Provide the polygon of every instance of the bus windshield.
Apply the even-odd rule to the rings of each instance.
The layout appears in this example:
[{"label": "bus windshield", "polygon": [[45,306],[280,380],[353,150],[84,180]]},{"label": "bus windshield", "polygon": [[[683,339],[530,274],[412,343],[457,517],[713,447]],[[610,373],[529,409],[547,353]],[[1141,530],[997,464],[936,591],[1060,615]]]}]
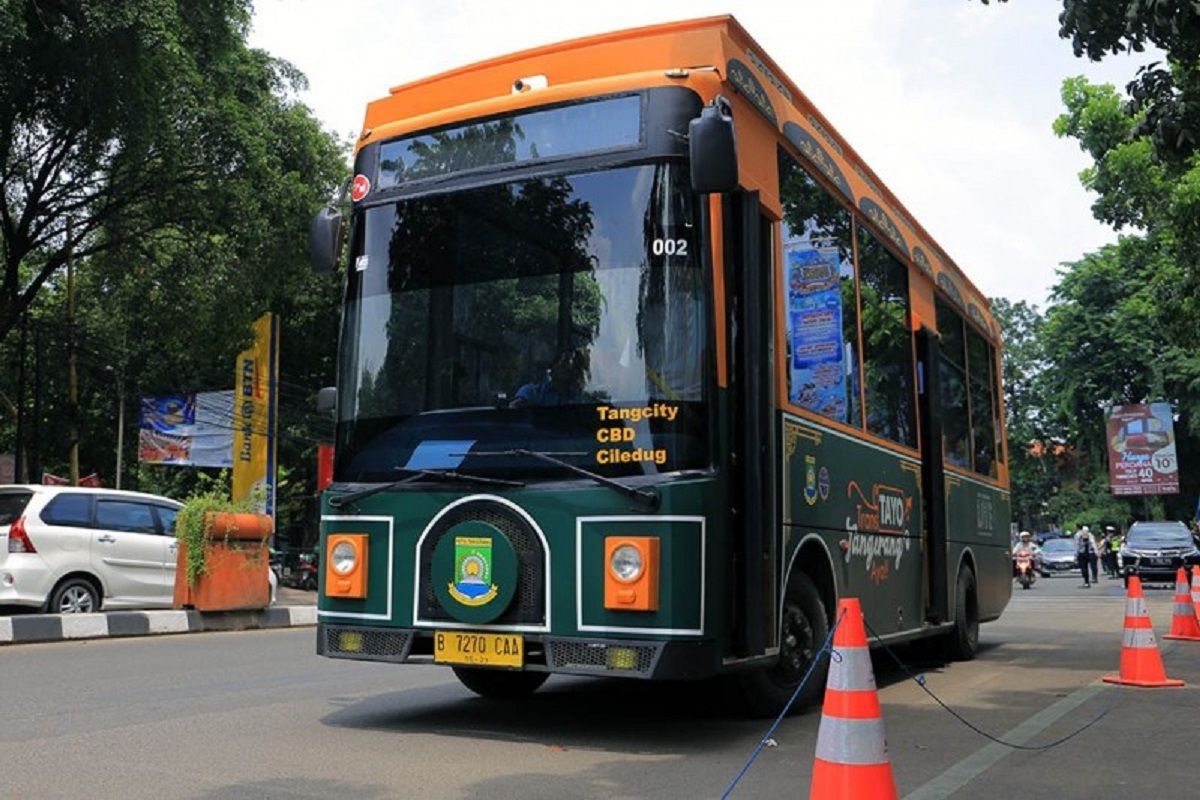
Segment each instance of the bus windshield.
[{"label": "bus windshield", "polygon": [[343,326],[339,386],[336,478],[343,481],[384,481],[415,469],[452,469],[478,475],[559,478],[569,473],[536,458],[497,454],[518,449],[542,451],[610,477],[653,474],[710,466],[707,292],[686,164],[662,163],[509,183],[415,198],[361,209],[356,216]]}]

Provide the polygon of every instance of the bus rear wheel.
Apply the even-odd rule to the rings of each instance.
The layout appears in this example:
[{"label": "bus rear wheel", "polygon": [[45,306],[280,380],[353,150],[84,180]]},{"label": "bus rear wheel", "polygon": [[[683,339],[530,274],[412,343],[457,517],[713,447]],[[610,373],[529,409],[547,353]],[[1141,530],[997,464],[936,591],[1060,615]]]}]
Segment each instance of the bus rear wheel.
[{"label": "bus rear wheel", "polygon": [[[796,573],[790,580],[784,602],[780,634],[780,655],[778,661],[768,667],[737,674],[738,706],[755,717],[772,717],[779,714],[806,674],[829,634],[829,617],[816,587],[808,576]],[[791,710],[796,711],[815,702],[824,690],[829,661],[823,659],[809,678]]]},{"label": "bus rear wheel", "polygon": [[979,617],[976,580],[973,572],[968,567],[964,566],[960,568],[956,584],[954,615],[954,627],[947,640],[947,654],[951,660],[960,661],[972,660],[978,651],[980,622]]},{"label": "bus rear wheel", "polygon": [[507,699],[522,698],[532,694],[549,678],[549,672],[515,671],[465,667],[453,667],[454,674],[464,686],[481,697],[492,699]]}]

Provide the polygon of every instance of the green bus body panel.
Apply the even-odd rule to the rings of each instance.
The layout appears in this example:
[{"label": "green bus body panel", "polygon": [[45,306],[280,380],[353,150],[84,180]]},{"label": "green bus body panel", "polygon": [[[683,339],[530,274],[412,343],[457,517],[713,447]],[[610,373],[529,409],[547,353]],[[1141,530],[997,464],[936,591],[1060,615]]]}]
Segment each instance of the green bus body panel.
[{"label": "green bus body panel", "polygon": [[952,591],[960,559],[971,558],[976,570],[980,616],[984,621],[998,618],[1011,597],[1012,587],[1012,571],[1010,539],[1011,506],[1009,493],[984,482],[947,471],[946,480],[950,586]]},{"label": "green bus body panel", "polygon": [[[833,562],[838,597],[859,597],[867,621],[880,635],[919,627],[923,619],[923,583],[924,579],[920,461],[787,414],[782,419],[784,557],[790,562],[796,546],[814,534],[820,538]],[[813,568],[799,561],[800,569]]]},{"label": "green bus body panel", "polygon": [[[785,413],[781,416],[782,507],[784,567],[812,572],[828,568],[817,548],[796,559],[796,550],[816,537],[831,561],[837,596],[859,598],[871,629],[882,635],[921,628],[928,600],[921,467],[917,459]],[[990,485],[947,472],[946,481],[948,520],[948,585],[952,599],[961,559],[970,558],[976,571],[981,618],[997,618],[1011,596],[1011,568],[1008,549],[1010,509],[1008,493]]]},{"label": "green bus body panel", "polygon": [[[723,524],[723,496],[715,477],[669,482],[658,487],[662,500],[654,513],[630,504],[627,498],[605,487],[550,487],[497,492],[465,492],[409,491],[377,494],[359,501],[350,509],[324,506],[319,549],[324,554],[328,535],[338,532],[367,533],[369,538],[367,598],[360,600],[334,599],[318,594],[318,611],[325,622],[413,628],[418,540],[445,507],[465,498],[499,498],[517,505],[534,520],[548,543],[550,569],[547,582],[550,594],[548,635],[595,637],[602,635],[588,627],[605,627],[604,636],[623,635],[622,628],[635,638],[722,637],[723,614],[704,614],[704,609],[720,608],[726,593],[725,562],[712,554],[726,552],[729,546]],[[603,607],[604,539],[608,535],[660,536],[660,610],[656,612],[605,611]],[[389,565],[391,569],[391,614],[387,615]],[[661,634],[660,630],[691,632],[686,634]],[[577,550],[577,539],[583,542],[582,552]],[[389,531],[388,518],[395,519]]]},{"label": "green bus body panel", "polygon": [[[581,520],[579,538],[582,545],[581,614],[583,629],[590,633],[610,634],[634,625],[648,633],[674,635],[700,635],[706,622],[702,600],[702,569],[706,529],[704,517],[693,519],[655,522],[652,517],[641,520]],[[647,536],[661,536],[660,556],[659,610],[639,612],[606,610],[604,606],[604,543],[607,536]]]}]

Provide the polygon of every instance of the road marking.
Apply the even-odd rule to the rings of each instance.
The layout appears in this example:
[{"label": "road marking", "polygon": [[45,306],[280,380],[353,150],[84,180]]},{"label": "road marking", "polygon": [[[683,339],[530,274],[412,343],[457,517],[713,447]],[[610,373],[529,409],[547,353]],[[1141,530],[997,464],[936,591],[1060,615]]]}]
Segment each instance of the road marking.
[{"label": "road marking", "polygon": [[[941,800],[948,797],[994,765],[1012,751],[1009,747],[993,742],[958,762],[936,777],[905,796],[904,800]],[[1107,685],[1097,682],[1083,687],[1032,716],[999,738],[1014,744],[1024,744],[1043,730],[1105,689]]]}]

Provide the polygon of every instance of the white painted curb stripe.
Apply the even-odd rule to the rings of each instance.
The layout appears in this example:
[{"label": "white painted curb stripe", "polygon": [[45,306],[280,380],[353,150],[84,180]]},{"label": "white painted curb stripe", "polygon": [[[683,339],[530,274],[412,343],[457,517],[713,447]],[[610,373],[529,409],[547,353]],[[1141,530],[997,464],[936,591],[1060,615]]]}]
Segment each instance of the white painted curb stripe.
[{"label": "white painted curb stripe", "polygon": [[162,611],[146,612],[148,627],[151,634],[187,632],[189,630],[188,613],[182,610],[171,610],[169,611]]},{"label": "white painted curb stripe", "polygon": [[0,643],[12,642],[13,638],[13,629],[11,619],[7,618],[0,618]]},{"label": "white painted curb stripe", "polygon": [[90,613],[88,614],[65,614],[61,616],[62,639],[90,638],[99,638],[108,636],[108,628],[107,615],[100,613]]},{"label": "white painted curb stripe", "polygon": [[301,607],[288,607],[291,626],[315,625],[317,621],[316,606],[303,606]]},{"label": "white painted curb stripe", "polygon": [[[944,800],[993,766],[1012,751],[1000,743],[990,743],[951,767],[941,774],[904,797],[904,800]],[[1032,716],[999,738],[1014,744],[1023,744],[1042,731],[1107,688],[1106,684],[1097,682],[1083,687]]]}]

